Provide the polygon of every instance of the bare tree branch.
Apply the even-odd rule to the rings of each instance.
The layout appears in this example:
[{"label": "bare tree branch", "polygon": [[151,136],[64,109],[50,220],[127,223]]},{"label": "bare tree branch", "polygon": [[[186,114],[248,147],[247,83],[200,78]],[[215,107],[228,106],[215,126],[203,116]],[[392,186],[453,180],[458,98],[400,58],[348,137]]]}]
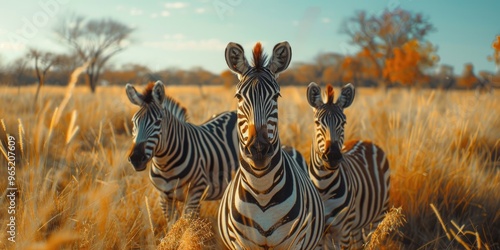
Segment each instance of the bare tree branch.
[{"label": "bare tree branch", "polygon": [[90,62],[89,66],[86,71],[88,81],[92,92],[94,92],[102,69],[112,56],[125,49],[128,39],[133,31],[133,29],[121,23],[111,19],[87,20],[81,16],[72,15],[66,18],[66,21],[62,22],[60,26],[56,27],[54,31],[61,39],[62,43],[66,43],[83,62]]}]

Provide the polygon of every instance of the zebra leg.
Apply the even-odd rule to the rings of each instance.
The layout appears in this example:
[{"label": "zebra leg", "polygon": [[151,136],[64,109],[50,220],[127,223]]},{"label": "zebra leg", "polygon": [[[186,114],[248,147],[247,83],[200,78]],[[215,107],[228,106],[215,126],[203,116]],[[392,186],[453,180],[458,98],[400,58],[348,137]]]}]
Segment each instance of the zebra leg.
[{"label": "zebra leg", "polygon": [[370,239],[373,233],[377,227],[379,223],[370,223],[370,224],[363,228],[362,235],[363,241],[366,242],[370,241]]},{"label": "zebra leg", "polygon": [[183,212],[183,216],[187,216],[189,218],[194,218],[199,217],[200,209],[200,195],[196,194],[193,194],[189,196],[191,197],[186,197],[188,198],[185,203],[184,206]]},{"label": "zebra leg", "polygon": [[325,232],[322,238],[319,242],[317,246],[314,248],[317,250],[325,250],[340,249],[339,247],[334,244],[334,240],[332,236],[333,235],[328,232]]},{"label": "zebra leg", "polygon": [[359,230],[354,230],[350,235],[350,249],[362,249],[364,243],[363,238],[363,234],[362,229],[357,229]]},{"label": "zebra leg", "polygon": [[162,194],[160,200],[160,205],[163,213],[168,224],[168,228],[169,230],[176,221],[177,221],[178,217],[177,210],[175,207],[175,202],[168,198],[166,195]]}]

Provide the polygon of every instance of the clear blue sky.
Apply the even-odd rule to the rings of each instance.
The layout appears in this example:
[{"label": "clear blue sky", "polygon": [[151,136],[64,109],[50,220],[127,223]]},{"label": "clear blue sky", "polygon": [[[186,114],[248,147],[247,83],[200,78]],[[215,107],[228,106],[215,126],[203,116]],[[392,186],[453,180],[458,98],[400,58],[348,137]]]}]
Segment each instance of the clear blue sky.
[{"label": "clear blue sky", "polygon": [[446,1],[416,0],[391,0],[387,1],[369,0],[280,1],[274,0],[209,0],[187,1],[91,0],[86,1],[68,0],[20,0],[16,1],[4,1],[0,8],[0,62],[5,65],[25,53],[27,47],[34,47],[45,50],[59,52],[67,51],[67,48],[57,43],[52,30],[63,15],[73,12],[92,18],[110,17],[137,29],[133,35],[133,44],[111,61],[115,65],[129,62],[147,65],[153,70],[157,70],[172,67],[187,69],[200,66],[217,74],[227,68],[223,55],[226,44],[231,41],[242,44],[248,54],[254,42],[261,41],[268,53],[276,43],[285,40],[290,42],[293,52],[293,62],[309,62],[320,52],[335,52],[345,54],[355,54],[358,50],[348,45],[348,38],[339,32],[342,21],[351,16],[358,10],[364,10],[370,13],[379,13],[386,8],[392,9],[398,7],[415,12],[422,12],[438,30],[427,37],[429,41],[438,46],[438,54],[441,58],[440,63],[454,66],[456,74],[461,74],[464,63],[474,63],[476,73],[481,70],[495,71],[495,65],[486,59],[492,52],[491,45],[496,35],[500,33],[500,1],[496,0],[471,1],[467,0]]}]

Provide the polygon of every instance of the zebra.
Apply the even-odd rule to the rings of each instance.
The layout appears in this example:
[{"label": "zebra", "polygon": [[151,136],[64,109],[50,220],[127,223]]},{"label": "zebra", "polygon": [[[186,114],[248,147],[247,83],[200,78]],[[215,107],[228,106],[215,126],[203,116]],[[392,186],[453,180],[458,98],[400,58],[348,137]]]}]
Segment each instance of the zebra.
[{"label": "zebra", "polygon": [[364,240],[363,230],[369,230],[370,224],[375,225],[383,218],[388,206],[390,176],[389,163],[383,150],[373,143],[366,141],[349,141],[344,146],[344,127],[347,120],[343,110],[351,105],[355,95],[354,85],[348,84],[343,87],[336,103],[333,102],[334,96],[333,86],[328,85],[326,89],[326,103],[321,99],[321,89],[314,81],[307,87],[307,99],[314,112],[314,135],[308,172],[310,178],[320,193],[325,205],[325,236],[321,243],[326,249],[339,248],[360,248]]},{"label": "zebra", "polygon": [[236,87],[237,109],[237,126],[239,142],[240,164],[235,176],[224,193],[218,212],[218,229],[224,244],[231,249],[313,249],[322,237],[324,224],[323,204],[320,195],[308,178],[307,173],[300,169],[308,166],[299,166],[299,162],[293,160],[291,156],[282,149],[278,131],[278,111],[277,100],[280,95],[280,88],[276,81],[277,76],[288,67],[291,59],[291,48],[287,41],[276,45],[269,62],[263,53],[261,44],[257,43],[253,50],[253,65],[249,66],[241,45],[232,42],[227,45],[225,52],[226,61],[230,70],[236,74],[240,80]]},{"label": "zebra", "polygon": [[183,213],[198,215],[200,199],[217,200],[221,198],[225,189],[238,167],[238,153],[237,149],[238,141],[236,129],[236,111],[223,112],[199,126],[187,122],[185,108],[181,107],[175,100],[165,95],[165,89],[161,80],[148,85],[142,94],[137,92],[131,84],[126,84],[126,92],[129,99],[132,103],[140,107],[133,117],[133,144],[128,158],[136,171],[142,171],[146,169],[146,165],[151,161],[150,176],[153,186],[161,193],[160,205],[166,218],[172,216],[169,222],[169,228],[177,219],[175,201],[181,201],[185,203]]}]

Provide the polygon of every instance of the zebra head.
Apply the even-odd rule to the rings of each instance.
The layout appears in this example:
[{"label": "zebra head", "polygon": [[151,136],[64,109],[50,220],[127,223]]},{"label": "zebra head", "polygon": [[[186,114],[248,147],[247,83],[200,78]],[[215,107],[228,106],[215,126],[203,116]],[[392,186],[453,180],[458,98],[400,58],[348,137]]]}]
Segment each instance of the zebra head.
[{"label": "zebra head", "polygon": [[334,96],[333,86],[328,85],[326,89],[326,102],[323,102],[321,95],[321,89],[316,83],[311,82],[307,89],[307,99],[314,112],[315,134],[313,142],[313,146],[316,154],[323,160],[327,169],[333,170],[338,168],[338,164],[343,160],[342,151],[341,153],[344,141],[344,128],[346,121],[346,117],[344,113],[344,109],[350,106],[355,96],[355,88],[349,83],[343,87],[336,103],[333,102]]},{"label": "zebra head", "polygon": [[155,83],[150,83],[146,88],[142,94],[137,92],[135,88],[130,84],[126,84],[126,92],[129,99],[132,103],[140,107],[139,111],[135,113],[132,119],[133,125],[133,144],[129,156],[129,161],[133,166],[136,171],[142,171],[146,169],[146,166],[152,157],[155,149],[160,139],[162,128],[162,118],[166,115],[162,105],[165,96],[165,92],[163,83],[159,81]]},{"label": "zebra head", "polygon": [[239,81],[236,88],[236,97],[238,101],[237,113],[238,117],[238,133],[240,144],[240,155],[250,166],[258,170],[263,170],[270,162],[272,158],[280,149],[277,126],[278,122],[278,111],[277,100],[280,95],[280,88],[276,80],[280,72],[284,71],[288,67],[291,60],[291,48],[287,41],[275,45],[270,61],[267,61],[267,56],[263,53],[261,44],[257,43],[253,50],[253,65],[250,65],[245,57],[243,47],[236,43],[229,43],[226,48],[225,53],[226,62],[230,70],[237,74]]}]

